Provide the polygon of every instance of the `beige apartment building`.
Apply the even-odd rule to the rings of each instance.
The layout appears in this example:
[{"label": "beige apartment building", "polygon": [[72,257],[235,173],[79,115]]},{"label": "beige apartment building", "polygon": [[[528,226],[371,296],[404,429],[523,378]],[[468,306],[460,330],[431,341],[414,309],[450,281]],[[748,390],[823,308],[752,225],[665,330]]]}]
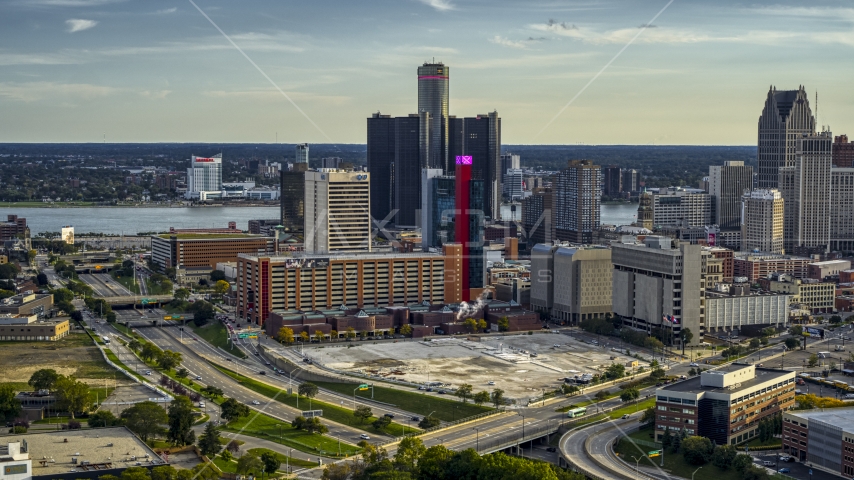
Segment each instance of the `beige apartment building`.
[{"label": "beige apartment building", "polygon": [[775,274],[766,279],[760,280],[760,284],[764,289],[776,293],[782,293],[790,295],[790,303],[794,305],[807,305],[812,313],[830,312],[834,309],[835,289],[835,284],[811,279],[800,279],[794,278],[790,275],[780,274]]},{"label": "beige apartment building", "polygon": [[591,318],[602,317],[612,312],[612,276],[611,249],[603,246],[552,245],[538,244],[531,251],[531,309],[547,313],[556,321],[562,324],[574,324]]},{"label": "beige apartment building", "polygon": [[784,254],[784,200],[779,190],[773,189],[759,189],[742,195],[741,250],[780,254]]},{"label": "beige apartment building", "polygon": [[784,234],[786,251],[794,253],[820,253],[828,250],[830,243],[831,192],[831,171],[832,137],[829,131],[815,134],[806,134],[798,138],[796,156],[794,165],[780,168],[779,175],[779,189],[785,201],[784,218]]},{"label": "beige apartment building", "polygon": [[371,226],[369,173],[348,171],[337,169],[321,169],[317,171],[309,171],[305,173],[305,251],[313,253],[371,252]]}]

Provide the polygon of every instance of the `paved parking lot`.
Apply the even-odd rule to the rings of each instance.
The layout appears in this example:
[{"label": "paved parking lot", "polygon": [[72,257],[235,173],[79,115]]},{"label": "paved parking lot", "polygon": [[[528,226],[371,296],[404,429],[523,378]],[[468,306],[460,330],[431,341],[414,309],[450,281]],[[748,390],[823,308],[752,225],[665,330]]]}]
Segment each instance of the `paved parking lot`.
[{"label": "paved parking lot", "polygon": [[[816,468],[810,468],[807,464],[796,462],[780,462],[778,467],[776,458],[777,451],[774,452],[763,452],[751,453],[755,460],[755,464],[760,464],[766,460],[775,464],[774,466],[767,466],[766,468],[776,471],[780,468],[788,468],[790,471],[785,475],[801,480],[838,480],[843,477],[825,472]],[[809,474],[812,469],[812,475]]]}]

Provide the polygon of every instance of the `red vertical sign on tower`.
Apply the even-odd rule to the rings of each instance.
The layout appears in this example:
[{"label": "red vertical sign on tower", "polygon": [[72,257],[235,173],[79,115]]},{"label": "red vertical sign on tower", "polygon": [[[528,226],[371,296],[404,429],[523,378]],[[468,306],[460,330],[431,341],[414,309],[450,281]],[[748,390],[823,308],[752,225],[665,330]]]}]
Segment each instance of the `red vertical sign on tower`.
[{"label": "red vertical sign on tower", "polygon": [[457,156],[455,174],[455,207],[456,211],[454,233],[456,243],[460,243],[462,247],[462,293],[461,297],[465,302],[470,300],[469,264],[470,220],[469,214],[470,204],[470,187],[472,160],[472,156]]}]

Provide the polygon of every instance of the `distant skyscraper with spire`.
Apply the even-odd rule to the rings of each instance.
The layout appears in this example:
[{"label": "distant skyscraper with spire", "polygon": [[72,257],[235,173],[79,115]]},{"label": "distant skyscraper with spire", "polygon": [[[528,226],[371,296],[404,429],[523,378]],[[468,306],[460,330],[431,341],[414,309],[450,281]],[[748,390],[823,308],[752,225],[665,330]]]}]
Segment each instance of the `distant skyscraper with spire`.
[{"label": "distant skyscraper with spire", "polygon": [[777,90],[772,85],[769,90],[763,111],[758,122],[758,171],[757,188],[778,188],[779,168],[794,166],[798,139],[816,132],[816,122],[809,105],[808,96],[803,85],[797,90]]},{"label": "distant skyscraper with spire", "polygon": [[[441,63],[425,63],[418,68],[418,114],[429,113],[429,124],[423,121],[420,130],[420,137],[421,151],[427,156],[427,168],[440,168],[447,172],[449,171],[448,156],[448,140],[449,94],[449,68]],[[450,166],[451,171],[455,166]]]}]

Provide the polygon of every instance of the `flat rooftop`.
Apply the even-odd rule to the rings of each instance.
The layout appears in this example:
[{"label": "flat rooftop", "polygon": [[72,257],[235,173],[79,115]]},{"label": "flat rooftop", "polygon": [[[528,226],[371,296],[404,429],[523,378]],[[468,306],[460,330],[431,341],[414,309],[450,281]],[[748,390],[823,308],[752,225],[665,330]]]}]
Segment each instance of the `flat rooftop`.
[{"label": "flat rooftop", "polygon": [[[755,376],[751,379],[740,382],[740,386],[737,388],[705,386],[701,384],[701,376],[695,376],[683,381],[662,387],[658,390],[691,393],[696,393],[709,392],[735,394],[744,390],[750,389],[756,385],[777,379],[782,379],[794,375],[792,371],[756,367],[755,370]],[[745,367],[743,364],[731,364],[710,371],[727,373],[737,371]]]},{"label": "flat rooftop", "polygon": [[[32,461],[33,476],[57,475],[72,472],[83,472],[95,470],[97,465],[110,463],[112,467],[102,467],[101,470],[111,469],[122,469],[136,466],[138,461],[142,466],[166,463],[150,448],[125,427],[106,428],[58,431],[54,432],[18,435],[5,435],[0,438],[0,444],[19,442],[26,441],[28,452]],[[71,462],[74,457],[78,460],[76,465]],[[81,465],[85,461],[90,465]]]},{"label": "flat rooftop", "polygon": [[787,413],[802,419],[817,420],[838,427],[847,432],[854,432],[854,407],[839,408],[812,410],[790,411]]},{"label": "flat rooftop", "polygon": [[169,234],[164,234],[156,235],[158,238],[169,239],[173,236],[180,240],[191,240],[196,239],[200,240],[227,239],[231,238],[235,239],[258,238],[270,238],[259,235],[239,233],[173,233]]},{"label": "flat rooftop", "polygon": [[390,259],[414,259],[427,257],[432,258],[444,258],[441,253],[425,252],[401,253],[365,252],[335,253],[317,253],[295,252],[289,252],[285,254],[256,255],[243,253],[237,255],[240,258],[244,258],[249,260],[256,261],[260,258],[268,258],[273,262],[281,263],[289,260],[308,259],[351,260]]}]

